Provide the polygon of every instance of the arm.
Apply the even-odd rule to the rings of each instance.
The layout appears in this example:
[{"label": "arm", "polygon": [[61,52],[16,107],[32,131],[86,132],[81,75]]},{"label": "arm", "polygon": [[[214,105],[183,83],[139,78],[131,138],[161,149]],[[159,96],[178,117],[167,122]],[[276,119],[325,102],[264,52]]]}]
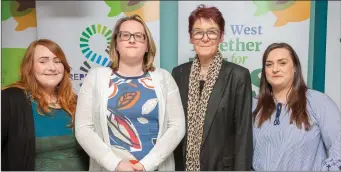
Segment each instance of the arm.
[{"label": "arm", "polygon": [[337,105],[326,95],[324,93],[322,97],[318,98],[318,102],[315,102],[315,108],[316,106],[315,115],[318,122],[318,125],[321,131],[322,139],[324,143],[327,153],[328,157],[325,161],[325,163],[321,170],[326,171],[330,171],[341,170],[341,116],[340,112],[337,107]]},{"label": "arm", "polygon": [[182,139],[185,133],[185,122],[184,113],[180,97],[178,88],[174,80],[168,72],[167,74],[165,86],[169,87],[168,88],[168,92],[165,104],[166,108],[165,113],[165,119],[167,119],[167,129],[165,132],[157,142],[153,148],[140,162],[145,168],[146,171],[152,171],[156,169],[164,160],[169,157]]},{"label": "arm", "polygon": [[11,159],[8,159],[14,156],[5,156],[9,145],[8,144],[8,134],[10,119],[10,108],[9,102],[10,104],[9,96],[4,89],[1,92],[1,158],[1,170],[8,170],[10,169],[4,169],[4,167],[7,167],[8,168],[8,162],[15,162],[15,158]]},{"label": "arm", "polygon": [[235,159],[234,170],[241,171],[247,171],[251,170],[252,162],[253,147],[252,128],[252,97],[251,80],[249,72],[244,72],[243,78],[239,83],[238,87],[236,88],[237,94],[236,92],[235,112],[234,116],[235,120],[236,131],[235,142]]},{"label": "arm", "polygon": [[92,69],[89,73],[85,79],[78,95],[78,99],[75,118],[75,134],[78,142],[91,158],[104,167],[108,170],[113,171],[115,170],[118,164],[121,160],[112,152],[111,148],[107,146],[94,130],[93,116],[98,114],[93,114],[92,105],[94,100],[93,93],[93,85],[95,81],[96,74]]}]

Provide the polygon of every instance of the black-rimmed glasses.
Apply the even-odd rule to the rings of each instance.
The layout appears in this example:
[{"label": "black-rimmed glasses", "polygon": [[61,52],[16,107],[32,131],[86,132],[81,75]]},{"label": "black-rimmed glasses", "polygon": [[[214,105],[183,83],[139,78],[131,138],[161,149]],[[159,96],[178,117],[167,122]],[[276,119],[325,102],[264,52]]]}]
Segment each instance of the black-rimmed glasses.
[{"label": "black-rimmed glasses", "polygon": [[205,34],[207,35],[207,36],[210,40],[214,40],[218,39],[221,32],[219,31],[221,30],[210,30],[206,31],[200,30],[193,30],[192,33],[192,38],[196,40],[202,40]]},{"label": "black-rimmed glasses", "polygon": [[130,40],[131,36],[133,36],[134,40],[138,42],[144,43],[146,38],[145,34],[138,32],[132,33],[125,31],[120,31],[118,35],[119,36],[119,40],[122,41],[126,41]]}]

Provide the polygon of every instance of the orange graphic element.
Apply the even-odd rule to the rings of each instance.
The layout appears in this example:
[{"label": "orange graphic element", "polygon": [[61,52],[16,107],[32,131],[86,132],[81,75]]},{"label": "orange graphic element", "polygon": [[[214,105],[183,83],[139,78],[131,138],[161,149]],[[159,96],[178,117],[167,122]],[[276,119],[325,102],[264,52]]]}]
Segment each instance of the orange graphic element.
[{"label": "orange graphic element", "polygon": [[132,83],[127,83],[133,87],[137,88],[137,85]]},{"label": "orange graphic element", "polygon": [[152,84],[151,81],[152,83],[152,78],[150,77],[145,77],[147,78],[143,78],[138,81],[145,87],[151,89],[155,88],[154,87],[154,86],[150,84]]},{"label": "orange graphic element", "polygon": [[117,104],[117,109],[119,110],[123,110],[131,108],[134,104],[135,105],[138,100],[139,100],[140,96],[140,91],[135,91],[137,92],[132,92],[126,93],[121,96],[120,96],[119,100]]},{"label": "orange graphic element", "polygon": [[146,22],[157,20],[160,18],[159,7],[159,1],[147,1],[143,6],[135,11],[128,12],[124,12],[124,13],[126,16],[130,16],[136,14],[137,14]]},{"label": "orange graphic element", "polygon": [[311,4],[310,1],[296,1],[293,5],[288,8],[278,11],[272,11],[273,14],[276,15],[277,19],[276,23],[273,25],[277,27],[282,26],[288,23],[289,22],[297,22],[305,20],[309,18],[310,16],[310,8]]},{"label": "orange graphic element", "polygon": [[137,160],[128,160],[131,162],[129,163],[136,164],[140,162]]},{"label": "orange graphic element", "polygon": [[35,27],[37,26],[36,15],[36,9],[32,9],[32,11],[26,15],[22,16],[12,17],[16,20],[18,24],[16,28],[14,29],[17,31],[22,31],[30,27]]},{"label": "orange graphic element", "polygon": [[118,88],[116,84],[114,83],[112,84],[113,90],[113,91],[111,95],[110,94],[109,99],[115,96],[118,90]]}]

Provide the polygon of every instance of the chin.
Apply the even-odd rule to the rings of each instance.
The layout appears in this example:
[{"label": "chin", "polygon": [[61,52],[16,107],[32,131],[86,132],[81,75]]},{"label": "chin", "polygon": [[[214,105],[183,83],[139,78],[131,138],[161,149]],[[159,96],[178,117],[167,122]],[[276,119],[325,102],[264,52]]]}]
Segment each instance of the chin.
[{"label": "chin", "polygon": [[212,56],[213,58],[214,55],[215,54],[210,51],[203,51],[205,52],[202,51],[198,53],[196,53],[200,56],[207,57],[207,56],[211,57]]},{"label": "chin", "polygon": [[270,82],[270,85],[273,87],[278,87],[279,88],[283,86],[284,85],[283,82]]}]

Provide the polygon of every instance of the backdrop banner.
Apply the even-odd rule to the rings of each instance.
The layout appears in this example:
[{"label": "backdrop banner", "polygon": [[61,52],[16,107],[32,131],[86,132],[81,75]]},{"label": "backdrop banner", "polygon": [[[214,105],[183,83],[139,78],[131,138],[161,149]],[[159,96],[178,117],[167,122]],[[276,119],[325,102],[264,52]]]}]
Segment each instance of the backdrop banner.
[{"label": "backdrop banner", "polygon": [[[62,47],[71,66],[71,77],[73,81],[73,86],[77,94],[86,75],[90,69],[96,66],[110,66],[111,62],[109,55],[109,48],[110,40],[114,26],[117,20],[125,16],[129,16],[135,14],[139,14],[144,20],[151,31],[158,51],[159,50],[160,29],[159,24],[159,1],[78,1],[36,1],[37,15],[37,34],[38,38],[47,38],[53,40]],[[155,65],[159,68],[159,51],[156,52]]]},{"label": "backdrop banner", "polygon": [[310,1],[255,1],[200,1],[196,2],[186,1],[179,1],[178,44],[178,63],[181,64],[192,60],[195,56],[195,52],[192,44],[190,44],[188,29],[188,18],[193,10],[200,4],[204,4],[208,6],[216,6],[222,13],[225,20],[225,28],[224,41],[219,45],[219,49],[222,53],[225,60],[235,63],[248,68],[251,74],[253,94],[255,96],[258,92],[260,81],[260,76],[262,61],[262,56],[267,46],[275,42],[285,42],[291,45],[296,51],[300,59],[305,80],[307,81],[309,40],[310,10]]}]

